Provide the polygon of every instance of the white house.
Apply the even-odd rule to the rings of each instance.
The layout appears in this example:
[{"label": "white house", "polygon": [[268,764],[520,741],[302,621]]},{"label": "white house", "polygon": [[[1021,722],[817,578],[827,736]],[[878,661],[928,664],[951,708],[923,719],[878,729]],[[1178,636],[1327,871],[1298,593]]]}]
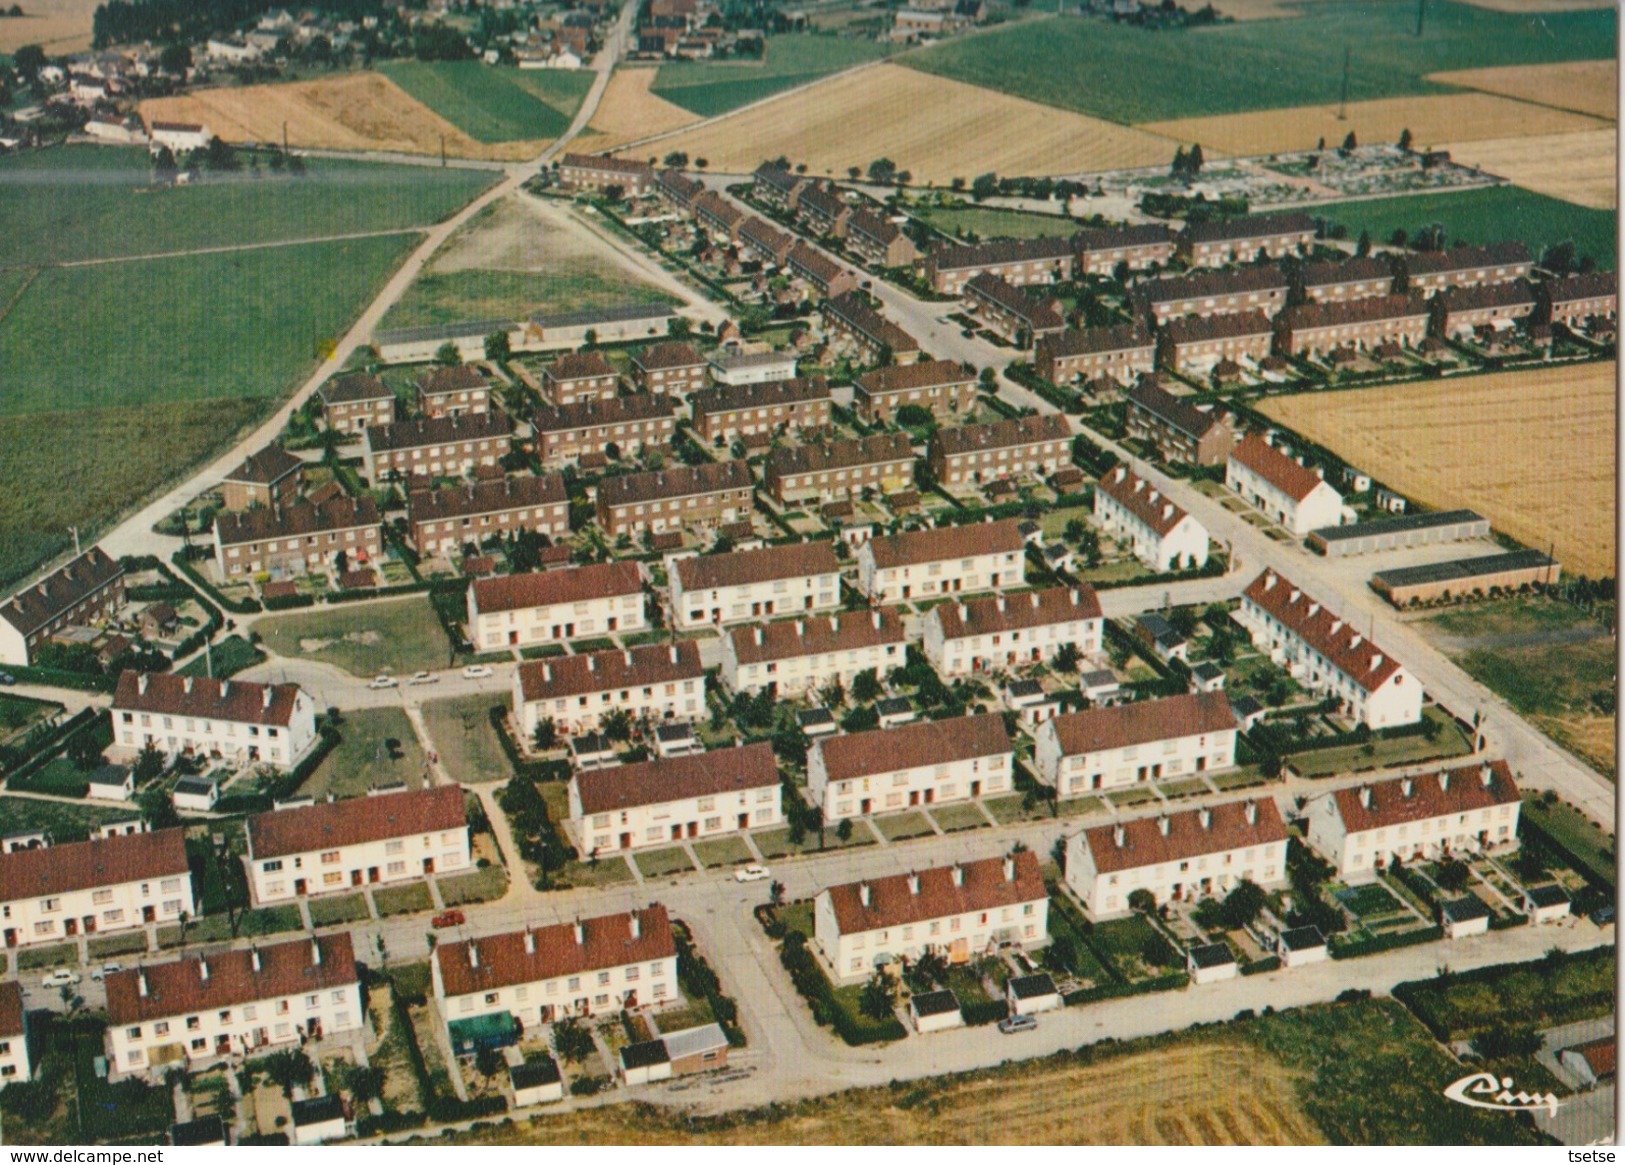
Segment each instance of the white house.
[{"label": "white house", "polygon": [[1012,787],[1012,747],[1001,715],[995,713],[908,724],[889,729],[829,737],[817,741],[807,754],[809,800],[823,810],[825,821],[902,810],[915,805],[941,803],[1006,792]]},{"label": "white house", "polygon": [[1208,559],[1209,534],[1203,525],[1161,493],[1150,483],[1120,464],[1109,471],[1098,482],[1094,496],[1094,516],[1106,532],[1132,545],[1135,556],[1156,571],[1163,572],[1176,569],[1200,569]]},{"label": "white house", "polygon": [[0,982],[0,1089],[12,1082],[31,1080],[32,1075],[32,1061],[30,1053],[27,1018],[19,983],[14,980]]},{"label": "white house", "polygon": [[113,1073],[163,1072],[177,1064],[191,1065],[221,1057],[249,1055],[264,1049],[363,1029],[365,1019],[351,934],[342,932],[241,949],[221,949],[115,972],[106,977],[108,1025],[104,1044]]},{"label": "white house", "polygon": [[939,604],[929,611],[924,619],[923,653],[939,675],[948,678],[995,670],[1006,670],[1052,660],[1063,644],[1072,644],[1086,658],[1094,657],[1102,648],[1103,615],[1094,589],[1086,585],[1058,587],[1015,596],[992,596]]},{"label": "white house", "polygon": [[1028,950],[1048,943],[1047,921],[1049,901],[1036,854],[1028,850],[1010,855],[960,863],[830,887],[817,894],[814,905],[814,941],[839,982],[853,982],[867,977],[873,968],[936,953],[959,965],[1011,943]]},{"label": "white house", "polygon": [[1346,715],[1375,729],[1414,723],[1422,717],[1423,688],[1391,654],[1365,637],[1353,624],[1342,619],[1273,570],[1266,570],[1248,586],[1233,617],[1249,632],[1254,645],[1288,670],[1294,679],[1317,694],[1337,696]]},{"label": "white house", "polygon": [[566,735],[597,730],[604,714],[618,708],[636,719],[660,721],[697,718],[705,713],[705,677],[697,642],[690,641],[672,645],[657,644],[521,663],[514,673],[513,710],[523,741],[531,739],[539,721],[547,717]]},{"label": "white house", "polygon": [[178,158],[191,151],[207,148],[214,136],[206,125],[154,120],[148,124],[148,131],[153,147],[166,147]]},{"label": "white house", "polygon": [[472,580],[467,595],[468,637],[478,652],[645,630],[648,626],[640,570],[634,561],[585,565],[563,570],[507,575]]},{"label": "white house", "polygon": [[794,615],[816,614],[839,609],[841,602],[839,563],[829,543],[795,543],[744,552],[681,558],[670,573],[671,608],[675,625],[682,631]]},{"label": "white house", "polygon": [[1308,844],[1332,864],[1337,877],[1347,881],[1371,879],[1397,859],[1407,862],[1434,860],[1453,853],[1471,854],[1516,843],[1521,804],[1519,791],[1506,761],[1495,761],[1342,789],[1313,799],[1306,808]]},{"label": "white house", "polygon": [[666,909],[657,904],[640,910],[438,944],[431,962],[433,993],[455,1042],[459,1024],[489,1016],[506,1017],[522,1031],[531,1031],[566,1017],[584,1017],[674,1003],[680,999],[674,942]]},{"label": "white house", "polygon": [[197,755],[242,764],[264,764],[290,770],[307,754],[317,740],[315,700],[296,684],[270,684],[125,670],[119,675],[112,703],[113,751],[126,756],[139,753],[149,742],[168,757]]},{"label": "white house", "polygon": [[1035,775],[1064,799],[1099,791],[1229,769],[1234,765],[1238,724],[1223,690],[1101,707],[1054,717],[1038,727],[1034,757]]},{"label": "white house", "polygon": [[1282,453],[1255,433],[1240,442],[1231,452],[1226,465],[1226,486],[1247,502],[1301,539],[1313,530],[1340,525],[1342,519],[1343,497],[1317,473]]},{"label": "white house", "polygon": [[1267,889],[1286,885],[1287,830],[1274,800],[1267,798],[1226,802],[1203,808],[1103,825],[1081,831],[1067,842],[1066,880],[1092,919],[1121,916],[1130,912],[1130,897],[1136,890],[1148,890],[1157,904],[1224,895],[1245,880]]},{"label": "white house", "polygon": [[793,351],[771,351],[748,353],[735,352],[718,348],[709,358],[708,369],[712,381],[720,385],[737,386],[791,380],[796,377],[797,354]]},{"label": "white house", "polygon": [[908,600],[1020,587],[1025,584],[1025,545],[1016,521],[1000,521],[925,529],[869,539],[857,551],[859,589],[877,603],[892,604]]},{"label": "white house", "polygon": [[418,879],[473,868],[462,789],[456,785],[445,785],[275,810],[250,817],[246,823],[248,880],[255,904],[263,904]]},{"label": "white house", "polygon": [[581,851],[593,855],[724,835],[781,822],[781,779],[771,745],[761,743],[577,772],[570,780],[568,795],[571,823]]},{"label": "white house", "polygon": [[12,850],[0,856],[0,934],[6,947],[53,942],[156,923],[175,922],[183,912],[192,917],[198,913],[181,829],[165,829],[55,845]]},{"label": "white house", "polygon": [[723,636],[721,647],[721,675],[724,686],[732,692],[754,692],[771,685],[780,696],[808,693],[837,678],[845,686],[862,671],[874,670],[879,677],[906,662],[904,622],[896,608],[883,608],[867,611],[849,611],[814,618],[796,619],[732,629]]}]

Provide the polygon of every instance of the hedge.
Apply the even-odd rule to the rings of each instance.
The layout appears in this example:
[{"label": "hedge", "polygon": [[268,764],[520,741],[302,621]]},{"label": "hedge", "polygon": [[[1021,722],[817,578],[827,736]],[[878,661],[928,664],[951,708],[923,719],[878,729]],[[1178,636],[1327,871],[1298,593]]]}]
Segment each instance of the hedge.
[{"label": "hedge", "polygon": [[834,991],[827,977],[805,944],[805,936],[799,936],[804,940],[798,944],[781,943],[780,961],[789,973],[798,992],[807,999],[815,1021],[821,1024],[829,1023],[847,1045],[854,1046],[906,1038],[907,1032],[894,1016],[867,1027],[861,1025],[834,996]]},{"label": "hedge", "polygon": [[[1431,995],[1455,985],[1494,984],[1508,975],[1538,967],[1538,963],[1514,962],[1490,965],[1463,972],[1450,972],[1446,982],[1439,978],[1406,981],[1394,986],[1392,996],[1403,1004],[1441,1041],[1448,1041],[1470,1029],[1452,1029],[1434,1014]],[[1612,1001],[1612,993],[1577,995],[1558,1003],[1542,1006],[1537,1026],[1550,1027],[1578,1018],[1586,1018],[1600,1006],[1608,1006]],[[1614,957],[1613,946],[1604,946],[1566,957],[1578,961],[1598,959],[1611,961]]]},{"label": "hedge", "polygon": [[[1183,989],[1188,986],[1190,979],[1188,972],[1177,973],[1135,983],[1118,981],[1072,992],[1062,998],[1067,1007],[1105,1000]],[[1091,950],[1098,956],[1099,950],[1091,945]]]},{"label": "hedge", "polygon": [[1084,410],[1081,399],[1078,395],[1059,388],[1040,376],[1027,365],[1017,362],[1007,366],[1003,372],[1006,377],[1033,392],[1048,403],[1066,413],[1081,414]]},{"label": "hedge", "polygon": [[1277,956],[1272,955],[1254,961],[1242,967],[1240,973],[1245,976],[1267,973],[1280,969],[1282,960]]},{"label": "hedge", "polygon": [[516,775],[534,781],[568,780],[572,771],[569,761],[537,761],[524,758],[512,737],[508,726],[506,708],[499,704],[488,709],[488,718],[497,735],[499,743]]},{"label": "hedge", "polygon": [[1520,817],[1520,828],[1526,836],[1532,837],[1563,860],[1566,864],[1584,877],[1592,886],[1605,886],[1611,893],[1616,883],[1613,869],[1601,870],[1578,853],[1562,843],[1556,836],[1537,820],[1532,812],[1524,811]]},{"label": "hedge", "polygon": [[1358,958],[1391,950],[1439,941],[1445,936],[1442,927],[1435,925],[1414,931],[1375,936],[1369,939],[1339,943],[1333,940],[1329,950],[1330,957],[1337,959]]},{"label": "hedge", "polygon": [[263,609],[260,603],[253,599],[238,601],[228,599],[196,570],[187,555],[187,551],[184,547],[175,552],[171,560],[193,584],[209,596],[222,608],[237,614],[257,614]]},{"label": "hedge", "polygon": [[1514,913],[1513,914],[1492,916],[1489,923],[1489,929],[1493,931],[1506,930],[1528,925],[1530,921],[1528,914]]},{"label": "hedge", "polygon": [[262,604],[266,611],[280,611],[315,606],[315,595],[299,593],[288,595],[268,596],[263,599]]},{"label": "hedge", "polygon": [[32,754],[28,754],[7,777],[7,783],[23,780],[53,759],[64,750],[69,738],[97,718],[98,710],[94,708],[85,708],[55,727],[42,734],[38,742],[32,742],[27,738],[19,745],[7,750],[8,755],[21,755],[24,749],[33,748]]},{"label": "hedge", "polygon": [[4,670],[19,682],[61,687],[84,691],[110,693],[116,688],[116,677],[102,673],[86,673],[28,666],[8,666]]},{"label": "hedge", "polygon": [[177,582],[127,587],[126,599],[136,602],[150,602],[167,601],[172,603],[190,600],[195,596],[190,586]]},{"label": "hedge", "polygon": [[977,1002],[961,1004],[961,1012],[966,1026],[979,1026],[1001,1021],[1008,1016],[1009,1010],[1007,1001],[1002,999],[990,999]]},{"label": "hedge", "polygon": [[704,958],[697,954],[686,928],[680,925],[671,928],[677,955],[677,967],[680,984],[688,995],[704,997],[710,1006],[714,1019],[722,1027],[731,1047],[743,1047],[747,1041],[738,1023],[738,1007],[735,1001],[722,993],[720,982],[715,972]]},{"label": "hedge", "polygon": [[[326,604],[331,605],[424,592],[431,589],[431,583],[415,582],[384,587],[333,591],[325,594],[322,599]],[[466,588],[459,584],[459,593],[463,593]]]}]

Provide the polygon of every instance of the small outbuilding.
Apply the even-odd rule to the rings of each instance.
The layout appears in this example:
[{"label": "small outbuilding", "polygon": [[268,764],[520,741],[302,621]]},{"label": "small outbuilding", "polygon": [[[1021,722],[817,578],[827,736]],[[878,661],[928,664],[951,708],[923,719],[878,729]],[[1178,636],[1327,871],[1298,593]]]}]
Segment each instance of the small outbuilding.
[{"label": "small outbuilding", "polygon": [[945,989],[914,994],[909,1001],[909,1014],[916,1031],[921,1034],[965,1026],[958,999],[951,990]]},{"label": "small outbuilding", "polygon": [[1583,1088],[1592,1088],[1601,1082],[1615,1076],[1617,1054],[1616,1035],[1609,1035],[1561,1050],[1557,1057],[1560,1064],[1579,1079]]},{"label": "small outbuilding", "polygon": [[1060,1008],[1063,1001],[1054,980],[1048,973],[1040,973],[1011,977],[1006,986],[1007,999],[1012,1015],[1029,1015]]},{"label": "small outbuilding", "polygon": [[875,705],[878,716],[878,726],[883,729],[912,722],[917,719],[917,714],[911,703],[903,696],[879,700]]},{"label": "small outbuilding", "polygon": [[663,1040],[655,1039],[627,1045],[620,1050],[620,1074],[624,1083],[630,1086],[650,1083],[670,1078],[673,1073],[670,1057]]},{"label": "small outbuilding", "polygon": [[720,1069],[726,1066],[730,1044],[720,1024],[713,1023],[665,1034],[661,1037],[671,1068],[671,1074],[677,1076]]},{"label": "small outbuilding", "polygon": [[1572,912],[1572,901],[1567,891],[1560,885],[1554,882],[1526,888],[1524,896],[1524,910],[1533,925],[1553,923],[1570,916]]},{"label": "small outbuilding", "polygon": [[219,798],[219,783],[199,776],[188,775],[177,779],[172,792],[172,803],[177,811],[207,812],[213,810]]},{"label": "small outbuilding", "polygon": [[1278,952],[1282,965],[1289,968],[1327,960],[1329,954],[1325,937],[1316,926],[1301,926],[1282,931],[1279,937]]},{"label": "small outbuilding", "polygon": [[133,771],[127,766],[108,764],[99,767],[87,776],[87,798],[123,802],[133,798],[135,790]]},{"label": "small outbuilding", "polygon": [[816,738],[836,733],[837,726],[833,716],[827,708],[821,707],[797,712],[796,719],[799,728],[808,738]]},{"label": "small outbuilding", "polygon": [[1190,948],[1186,956],[1188,970],[1193,984],[1202,985],[1234,978],[1239,974],[1239,966],[1234,954],[1228,945],[1221,942],[1200,945]]},{"label": "small outbuilding", "polygon": [[1470,895],[1445,902],[1440,906],[1440,921],[1446,937],[1453,940],[1487,932],[1491,915],[1489,908],[1477,897]]},{"label": "small outbuilding", "polygon": [[319,1144],[345,1138],[349,1131],[342,1103],[336,1094],[292,1101],[293,1145]]},{"label": "small outbuilding", "polygon": [[556,1063],[551,1057],[542,1057],[510,1067],[509,1072],[514,1108],[520,1108],[545,1103],[561,1101],[566,1096],[561,1073]]},{"label": "small outbuilding", "polygon": [[170,1144],[179,1147],[207,1147],[229,1145],[227,1129],[220,1115],[212,1115],[193,1120],[174,1124],[170,1130]]}]

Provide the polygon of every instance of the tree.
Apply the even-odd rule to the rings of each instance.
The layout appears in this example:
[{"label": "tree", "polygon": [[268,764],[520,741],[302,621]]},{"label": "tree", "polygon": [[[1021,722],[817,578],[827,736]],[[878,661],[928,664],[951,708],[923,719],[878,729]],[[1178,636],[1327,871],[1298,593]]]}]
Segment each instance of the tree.
[{"label": "tree", "polygon": [[612,184],[605,187],[603,191],[603,196],[606,201],[613,204],[623,201],[625,194],[624,186],[617,184]]},{"label": "tree", "polygon": [[836,831],[837,837],[843,844],[849,841],[853,832],[852,820],[849,818],[843,818],[837,826]]},{"label": "tree", "polygon": [[381,1097],[384,1080],[383,1073],[377,1068],[369,1066],[365,1067],[356,1066],[349,1070],[346,1077],[345,1085],[354,1100],[364,1105],[373,1099]]},{"label": "tree", "polygon": [[1190,175],[1194,177],[1199,174],[1205,162],[1201,145],[1197,143],[1190,150],[1187,161]]},{"label": "tree", "polygon": [[673,316],[668,322],[668,336],[677,340],[685,340],[692,335],[692,322],[683,316]]},{"label": "tree", "polygon": [[165,767],[164,754],[149,740],[143,747],[134,766],[135,782],[138,788],[147,784],[161,776]]},{"label": "tree", "polygon": [[1454,893],[1458,893],[1466,889],[1470,878],[1469,870],[1466,864],[1455,860],[1446,860],[1438,865],[1433,878],[1441,889]]},{"label": "tree", "polygon": [[881,695],[882,689],[873,669],[867,669],[853,676],[851,687],[851,693],[854,700],[860,703],[871,703]]},{"label": "tree", "polygon": [[1170,168],[1170,173],[1176,177],[1186,174],[1189,166],[1188,157],[1183,145],[1177,147]]},{"label": "tree", "polygon": [[559,1057],[570,1063],[581,1063],[596,1050],[591,1032],[580,1026],[574,1018],[567,1018],[554,1024],[553,1029],[553,1040],[554,1048]]},{"label": "tree", "polygon": [[868,165],[867,173],[870,181],[879,184],[888,184],[894,181],[897,173],[897,168],[894,162],[888,158],[883,157],[874,160]]},{"label": "tree", "polygon": [[70,738],[65,751],[68,758],[79,772],[89,772],[102,765],[103,753],[92,731],[80,731]]},{"label": "tree", "polygon": [[1371,254],[1372,240],[1369,231],[1362,229],[1356,248],[1356,257],[1367,257]]},{"label": "tree", "polygon": [[1266,903],[1266,893],[1251,880],[1244,880],[1225,897],[1219,908],[1219,917],[1228,929],[1239,929],[1252,923],[1262,911]]},{"label": "tree", "polygon": [[697,169],[702,170],[707,169],[709,164],[708,159],[702,157],[694,159],[694,164]]},{"label": "tree", "polygon": [[1150,890],[1140,888],[1131,892],[1128,901],[1131,910],[1141,914],[1150,914],[1155,912],[1156,904],[1154,896]]},{"label": "tree", "polygon": [[1532,1027],[1497,1024],[1473,1037],[1471,1044],[1474,1051],[1487,1060],[1517,1059],[1524,1060],[1534,1056],[1543,1045],[1543,1036]]},{"label": "tree", "polygon": [[848,167],[847,172],[850,181],[856,181],[862,176],[862,169],[858,166],[854,165]]},{"label": "tree", "polygon": [[1403,151],[1410,152],[1412,148],[1413,140],[1412,131],[1408,128],[1404,128],[1398,140],[1398,148]]},{"label": "tree", "polygon": [[985,173],[976,177],[972,182],[971,191],[973,199],[977,202],[983,201],[987,198],[997,194],[999,186],[997,175],[993,173]]},{"label": "tree", "polygon": [[177,164],[173,153],[168,146],[161,146],[154,155],[152,165],[155,180],[161,183],[172,182],[177,172]]},{"label": "tree", "polygon": [[613,708],[601,718],[600,725],[603,734],[611,741],[626,741],[630,739],[633,722],[629,712],[622,708]]},{"label": "tree", "polygon": [[484,353],[487,360],[496,363],[505,363],[511,356],[511,344],[509,334],[505,331],[496,331],[486,336],[484,342]]},{"label": "tree", "polygon": [[1080,653],[1075,643],[1069,641],[1062,644],[1055,654],[1053,661],[1054,666],[1057,671],[1070,673],[1077,671],[1080,659]]},{"label": "tree", "polygon": [[555,723],[551,717],[543,717],[538,719],[532,738],[533,747],[539,751],[547,751],[553,749],[557,743],[557,731]]},{"label": "tree", "polygon": [[301,1049],[289,1049],[267,1057],[262,1063],[271,1081],[283,1090],[285,1097],[291,1098],[293,1087],[309,1085],[315,1076],[315,1066]]},{"label": "tree", "polygon": [[859,1009],[864,1016],[877,1020],[882,1020],[892,1017],[894,1012],[894,986],[889,976],[877,969],[865,984],[859,996]]},{"label": "tree", "polygon": [[487,1046],[480,1048],[475,1058],[475,1067],[480,1074],[488,1078],[494,1078],[506,1068],[506,1062],[501,1052],[494,1047]]},{"label": "tree", "polygon": [[164,71],[181,77],[191,68],[193,61],[191,48],[184,44],[177,43],[164,46],[159,56],[159,65]]},{"label": "tree", "polygon": [[47,64],[47,57],[40,45],[32,44],[19,47],[13,56],[12,67],[20,76],[30,83],[36,82],[38,72]]},{"label": "tree", "polygon": [[664,156],[664,165],[670,168],[684,168],[688,164],[689,156],[686,152],[680,151],[673,151]]},{"label": "tree", "polygon": [[455,366],[461,363],[460,351],[455,343],[448,340],[437,349],[434,359],[436,363],[445,366]]},{"label": "tree", "polygon": [[833,677],[824,687],[819,690],[819,699],[826,708],[833,709],[840,706],[845,701],[845,693],[838,675]]}]

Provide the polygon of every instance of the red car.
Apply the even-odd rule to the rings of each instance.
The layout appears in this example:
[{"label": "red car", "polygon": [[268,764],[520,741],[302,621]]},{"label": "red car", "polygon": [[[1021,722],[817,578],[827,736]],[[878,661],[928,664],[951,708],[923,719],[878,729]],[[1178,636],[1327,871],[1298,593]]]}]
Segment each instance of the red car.
[{"label": "red car", "polygon": [[463,912],[455,909],[449,909],[435,916],[432,920],[432,926],[437,929],[462,925],[466,920]]}]

